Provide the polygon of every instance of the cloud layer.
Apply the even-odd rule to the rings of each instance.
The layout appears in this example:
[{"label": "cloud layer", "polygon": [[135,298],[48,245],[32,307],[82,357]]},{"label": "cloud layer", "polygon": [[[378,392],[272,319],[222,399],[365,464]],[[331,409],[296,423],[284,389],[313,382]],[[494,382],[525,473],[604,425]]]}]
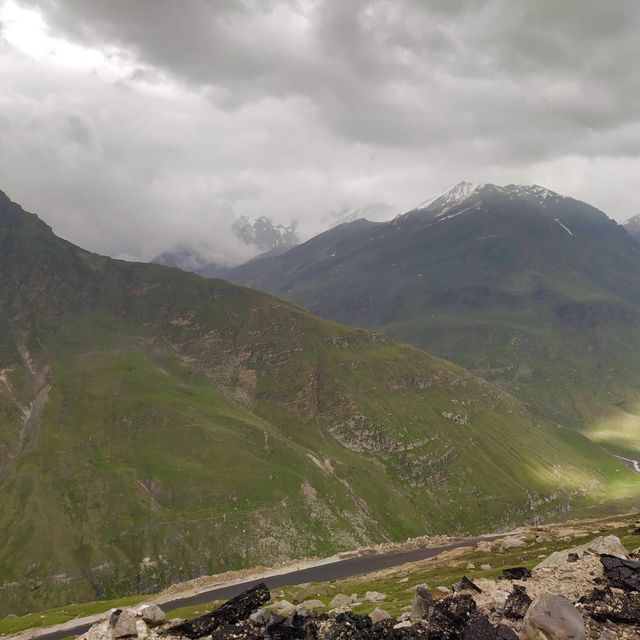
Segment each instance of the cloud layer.
[{"label": "cloud layer", "polygon": [[640,211],[640,199],[635,184],[640,173],[640,8],[635,0],[563,2],[548,0],[349,0],[152,0],[0,0],[0,72],[4,81],[0,97],[0,187],[29,208],[42,214],[60,234],[99,252],[145,259],[171,246],[194,245],[217,261],[239,261],[250,254],[231,232],[231,223],[241,215],[270,217],[284,225],[297,218],[301,237],[320,231],[345,211],[362,210],[375,219],[403,211],[459,180],[538,183],[586,200],[620,220]]}]

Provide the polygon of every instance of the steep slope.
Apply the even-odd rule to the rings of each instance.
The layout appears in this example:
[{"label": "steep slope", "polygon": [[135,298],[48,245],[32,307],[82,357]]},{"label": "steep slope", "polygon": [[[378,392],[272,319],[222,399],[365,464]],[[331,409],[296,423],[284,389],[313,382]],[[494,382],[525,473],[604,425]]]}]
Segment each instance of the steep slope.
[{"label": "steep slope", "polygon": [[[569,424],[597,429],[606,422],[611,436],[622,422],[631,420],[634,434],[640,435],[640,424],[636,419],[636,405],[640,403],[640,355],[632,346],[640,341],[640,248],[618,224],[591,206],[540,187],[459,184],[446,193],[389,222],[375,224],[362,221],[331,230],[275,259],[255,261],[227,273],[228,279],[290,298],[322,316],[379,330],[466,366],[515,393],[540,415]],[[621,454],[640,455],[635,438],[606,438]]]},{"label": "steep slope", "polygon": [[622,225],[629,234],[636,240],[640,240],[640,213],[630,218]]},{"label": "steep slope", "polygon": [[0,194],[0,614],[157,589],[169,583],[208,572],[314,554],[427,532],[484,530],[636,493],[638,477],[580,436],[533,419],[516,399],[459,367],[377,335],[318,319],[305,311],[261,293],[156,265],[128,263],[94,255],[56,237],[48,226]]}]

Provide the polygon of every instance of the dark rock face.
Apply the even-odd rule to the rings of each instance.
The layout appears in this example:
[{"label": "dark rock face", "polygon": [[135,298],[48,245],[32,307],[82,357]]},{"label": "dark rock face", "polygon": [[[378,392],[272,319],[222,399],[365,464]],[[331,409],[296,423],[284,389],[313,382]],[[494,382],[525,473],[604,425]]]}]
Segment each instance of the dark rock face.
[{"label": "dark rock face", "polygon": [[592,593],[581,600],[585,607],[586,612],[595,620],[601,622],[612,622],[618,624],[623,624],[632,625],[640,627],[640,593],[632,592],[614,593],[610,588],[602,589],[595,588]]},{"label": "dark rock face", "polygon": [[176,625],[167,630],[167,634],[182,636],[191,639],[199,638],[210,634],[223,625],[245,620],[262,605],[270,600],[270,592],[266,585],[262,583],[231,599],[214,611],[194,619]]},{"label": "dark rock face", "polygon": [[622,559],[614,556],[606,555],[602,555],[601,558],[607,580],[610,586],[620,588],[629,591],[640,591],[640,562]]},{"label": "dark rock face", "polygon": [[512,592],[507,599],[503,612],[505,617],[516,620],[519,619],[523,619],[532,601],[530,597],[528,596],[524,587],[520,585],[515,585]]},{"label": "dark rock face", "polygon": [[452,590],[457,593],[466,590],[473,591],[477,593],[481,593],[483,591],[466,576],[463,576],[461,580],[452,586]]},{"label": "dark rock face", "polygon": [[532,576],[531,570],[525,567],[515,567],[511,568],[507,568],[503,569],[502,574],[505,579],[514,580],[526,580]]},{"label": "dark rock face", "polygon": [[455,594],[444,598],[430,605],[423,618],[414,623],[387,618],[374,623],[369,615],[357,614],[349,611],[333,616],[325,614],[316,616],[304,615],[294,612],[287,618],[259,614],[250,615],[269,600],[270,594],[265,585],[261,584],[230,600],[215,611],[200,617],[176,625],[164,631],[162,635],[186,638],[193,640],[210,634],[212,640],[517,640],[517,636],[505,625],[494,626],[487,615],[479,611],[473,597],[468,594]]}]

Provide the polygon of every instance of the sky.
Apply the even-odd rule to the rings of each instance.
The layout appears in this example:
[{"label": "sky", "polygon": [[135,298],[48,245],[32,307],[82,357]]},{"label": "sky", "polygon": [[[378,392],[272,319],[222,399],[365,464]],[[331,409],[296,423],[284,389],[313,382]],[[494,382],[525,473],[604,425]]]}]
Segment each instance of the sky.
[{"label": "sky", "polygon": [[297,220],[298,235],[305,240],[349,215],[388,220],[460,181],[537,184],[589,202],[620,222],[640,211],[640,2],[631,0],[205,0],[0,0],[0,189],[53,226],[56,233],[88,249],[113,256],[144,260],[177,247],[194,247],[212,261],[235,264],[257,253],[234,236],[230,226],[241,216],[267,216],[283,226]]}]

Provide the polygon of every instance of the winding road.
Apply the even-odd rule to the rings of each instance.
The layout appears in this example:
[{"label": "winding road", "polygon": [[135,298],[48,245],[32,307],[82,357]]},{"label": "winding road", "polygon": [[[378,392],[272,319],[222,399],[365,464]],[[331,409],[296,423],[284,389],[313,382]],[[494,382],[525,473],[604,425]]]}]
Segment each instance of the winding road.
[{"label": "winding road", "polygon": [[[271,589],[282,586],[314,582],[330,581],[365,574],[379,570],[434,557],[444,552],[471,545],[483,540],[493,540],[506,534],[497,534],[486,536],[460,539],[444,546],[418,548],[406,551],[398,551],[387,553],[374,553],[326,562],[294,570],[213,587],[193,595],[166,601],[160,604],[161,608],[167,612],[183,607],[208,603],[214,600],[228,599],[257,584],[264,582]],[[14,636],[22,639],[31,638],[41,640],[59,640],[84,633],[103,616],[93,616],[92,618],[68,622],[53,628],[34,629]]]}]

